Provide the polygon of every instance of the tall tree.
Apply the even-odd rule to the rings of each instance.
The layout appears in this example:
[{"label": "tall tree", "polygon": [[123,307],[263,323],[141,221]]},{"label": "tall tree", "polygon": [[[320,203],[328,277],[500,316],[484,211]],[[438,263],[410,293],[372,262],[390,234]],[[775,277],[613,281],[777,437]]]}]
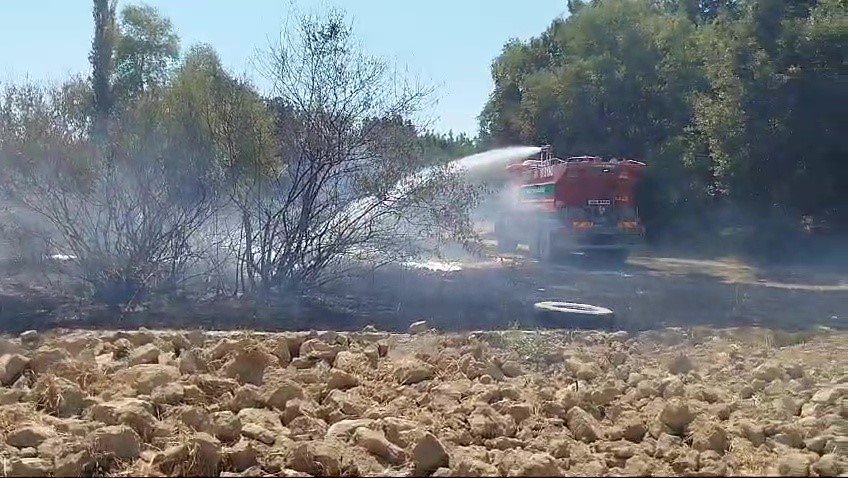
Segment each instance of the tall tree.
[{"label": "tall tree", "polygon": [[586,5],[582,0],[567,0],[567,7],[570,14],[575,14]]},{"label": "tall tree", "polygon": [[172,23],[168,18],[161,16],[156,8],[146,5],[128,5],[121,11],[121,30],[116,53],[116,88],[124,98],[132,99],[149,90],[165,83],[171,66],[178,58],[180,49],[179,38],[173,29]]},{"label": "tall tree", "polygon": [[[825,214],[848,223],[848,210],[838,196],[848,182],[848,168],[843,160],[848,134],[844,126],[846,44],[848,25],[844,0],[602,0],[583,3],[578,13],[556,23],[530,42],[508,42],[492,67],[494,89],[480,116],[482,137],[493,144],[512,142],[553,144],[562,154],[585,153],[635,156],[649,161],[654,212],[667,217],[690,218],[717,211],[716,204],[745,210],[752,217],[782,216],[788,226],[796,225],[801,212]],[[692,224],[681,229],[702,228]]]},{"label": "tall tree", "polygon": [[115,14],[116,5],[115,0],[94,0],[93,9],[93,14],[95,29],[89,60],[92,68],[91,81],[93,93],[93,107],[95,115],[94,124],[95,134],[101,136],[104,132],[106,119],[111,115],[114,103],[112,84],[115,64],[114,58],[117,36]]}]

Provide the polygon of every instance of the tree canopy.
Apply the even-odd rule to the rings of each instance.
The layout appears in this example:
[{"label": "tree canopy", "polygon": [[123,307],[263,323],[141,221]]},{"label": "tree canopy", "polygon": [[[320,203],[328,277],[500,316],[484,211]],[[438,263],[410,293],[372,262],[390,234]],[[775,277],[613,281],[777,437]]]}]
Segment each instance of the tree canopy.
[{"label": "tree canopy", "polygon": [[644,207],[649,218],[667,226],[675,218],[731,206],[761,217],[772,211],[794,220],[802,214],[826,215],[844,223],[848,220],[848,208],[842,196],[848,188],[846,101],[846,46],[848,42],[848,8],[841,0],[596,0],[568,2],[570,16],[556,20],[543,32],[526,42],[509,40],[491,66],[495,87],[479,118],[481,140],[498,144],[521,143],[552,143],[561,155],[596,154],[645,160],[651,167]]},{"label": "tree canopy", "polygon": [[157,9],[148,5],[134,5],[130,4],[121,10],[120,33],[115,52],[116,70],[116,86],[122,95],[133,99],[140,94],[164,83],[168,76],[168,68],[179,58],[180,46],[179,39],[169,19],[160,15]]}]

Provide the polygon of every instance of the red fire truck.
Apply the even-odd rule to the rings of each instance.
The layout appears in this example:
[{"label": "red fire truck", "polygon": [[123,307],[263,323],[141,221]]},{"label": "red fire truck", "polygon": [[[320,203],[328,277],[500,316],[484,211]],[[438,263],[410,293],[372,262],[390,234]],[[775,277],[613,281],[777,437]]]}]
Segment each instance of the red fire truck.
[{"label": "red fire truck", "polygon": [[624,260],[632,247],[642,242],[644,232],[634,201],[635,188],[645,169],[645,163],[631,160],[607,159],[591,156],[572,157],[561,159],[554,157],[549,146],[544,146],[539,156],[509,165],[507,169],[513,180],[512,195],[495,224],[495,232],[500,252],[514,252],[518,244],[528,245],[533,256],[546,261],[560,256],[565,252],[581,252],[602,251]]}]

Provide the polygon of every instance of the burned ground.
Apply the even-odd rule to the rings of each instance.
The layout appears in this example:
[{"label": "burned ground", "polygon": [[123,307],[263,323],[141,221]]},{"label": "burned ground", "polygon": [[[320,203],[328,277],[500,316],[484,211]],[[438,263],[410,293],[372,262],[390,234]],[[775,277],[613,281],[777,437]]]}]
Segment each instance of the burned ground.
[{"label": "burned ground", "polygon": [[89,328],[134,327],[227,329],[298,330],[320,329],[357,330],[368,324],[386,330],[403,331],[410,322],[423,319],[439,329],[453,331],[487,329],[558,327],[557,323],[539,323],[531,306],[536,302],[550,300],[586,303],[607,307],[615,311],[615,328],[632,331],[669,326],[725,326],[756,325],[792,330],[813,329],[819,326],[841,329],[848,325],[848,276],[842,269],[817,266],[756,267],[733,260],[698,260],[635,254],[625,265],[570,260],[547,266],[518,255],[462,261],[451,265],[460,270],[440,271],[389,266],[314,292],[263,303],[234,298],[190,298],[159,305],[149,303],[130,312],[82,303],[74,295],[57,293],[61,288],[52,288],[30,276],[16,275],[5,279],[0,287],[0,327],[11,332],[60,326]]}]

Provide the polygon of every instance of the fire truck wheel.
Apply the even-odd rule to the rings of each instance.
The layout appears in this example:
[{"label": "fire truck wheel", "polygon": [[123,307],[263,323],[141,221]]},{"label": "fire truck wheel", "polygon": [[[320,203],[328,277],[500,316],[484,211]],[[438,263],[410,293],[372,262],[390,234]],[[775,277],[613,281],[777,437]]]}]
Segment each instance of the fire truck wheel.
[{"label": "fire truck wheel", "polygon": [[550,262],[555,258],[551,238],[551,232],[543,230],[537,233],[533,239],[530,249],[531,255],[533,257],[541,262]]},{"label": "fire truck wheel", "polygon": [[497,242],[497,246],[496,248],[497,252],[510,253],[514,253],[518,245],[516,241],[507,234],[507,228],[503,220],[498,220],[495,224],[494,231]]}]

